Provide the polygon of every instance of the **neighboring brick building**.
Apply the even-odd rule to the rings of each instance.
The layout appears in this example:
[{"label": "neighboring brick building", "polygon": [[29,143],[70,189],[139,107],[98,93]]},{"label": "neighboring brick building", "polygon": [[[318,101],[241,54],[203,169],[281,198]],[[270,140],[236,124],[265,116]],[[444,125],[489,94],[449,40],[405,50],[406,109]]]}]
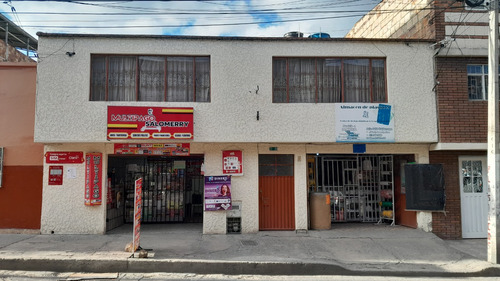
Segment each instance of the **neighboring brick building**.
[{"label": "neighboring brick building", "polygon": [[432,223],[433,232],[443,238],[449,239],[472,238],[487,238],[487,178],[486,163],[487,129],[487,63],[488,13],[484,7],[470,8],[463,3],[455,0],[386,1],[384,0],[353,27],[346,37],[355,38],[393,38],[432,39],[436,42],[430,47],[435,49],[435,84],[434,89],[437,99],[439,135],[439,142],[431,146],[430,163],[442,163],[445,171],[446,193],[446,204],[444,212],[433,212]]},{"label": "neighboring brick building", "polygon": [[[34,143],[33,137],[34,133],[37,63],[15,48],[24,46],[32,52],[36,47],[37,41],[5,18],[0,15],[0,25],[9,27],[0,31],[0,39],[7,38],[8,45],[4,40],[0,40],[0,151],[0,178],[0,232],[39,232],[41,212],[43,168],[42,164],[43,154],[43,145]],[[5,30],[9,31],[6,37]]]}]

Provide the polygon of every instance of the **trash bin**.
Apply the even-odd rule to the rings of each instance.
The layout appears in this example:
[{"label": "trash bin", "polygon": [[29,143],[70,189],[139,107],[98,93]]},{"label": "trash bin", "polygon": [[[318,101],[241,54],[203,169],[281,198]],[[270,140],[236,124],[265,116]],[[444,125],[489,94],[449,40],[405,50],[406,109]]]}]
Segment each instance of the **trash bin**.
[{"label": "trash bin", "polygon": [[331,217],[330,198],[330,194],[326,192],[311,192],[310,195],[310,223],[311,229],[318,230],[331,229]]}]

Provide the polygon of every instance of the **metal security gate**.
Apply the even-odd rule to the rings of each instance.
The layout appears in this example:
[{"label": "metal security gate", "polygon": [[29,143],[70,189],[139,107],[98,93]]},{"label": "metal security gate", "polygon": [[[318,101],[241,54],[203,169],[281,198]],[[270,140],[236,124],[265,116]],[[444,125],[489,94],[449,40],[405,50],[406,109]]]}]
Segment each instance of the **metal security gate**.
[{"label": "metal security gate", "polygon": [[[143,177],[143,198],[142,223],[188,222],[202,222],[203,212],[202,206],[203,200],[203,177],[200,170],[204,158],[196,157],[152,157],[110,157],[108,170],[112,171],[111,180],[112,203],[108,205],[108,222],[114,219],[111,214],[119,213],[124,214],[122,220],[125,224],[133,222],[134,202],[134,183],[136,179]],[[118,211],[112,212],[115,207]]]},{"label": "metal security gate", "polygon": [[[331,197],[331,214],[332,222],[376,222],[380,221],[381,215],[381,209],[379,204],[381,201],[380,191],[388,185],[392,188],[392,155],[320,155],[315,157],[316,166],[315,171],[316,183],[318,183],[314,191],[329,192]],[[391,167],[381,164],[391,162]]]}]

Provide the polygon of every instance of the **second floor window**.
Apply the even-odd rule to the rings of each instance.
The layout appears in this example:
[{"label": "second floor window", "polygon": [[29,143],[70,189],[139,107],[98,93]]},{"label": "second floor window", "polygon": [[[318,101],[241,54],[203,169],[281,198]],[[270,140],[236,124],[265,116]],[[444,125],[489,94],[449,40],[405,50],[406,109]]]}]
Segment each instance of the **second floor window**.
[{"label": "second floor window", "polygon": [[156,101],[179,102],[210,102],[210,57],[154,56],[130,56],[108,55],[93,55],[91,65],[91,86],[90,101]]},{"label": "second floor window", "polygon": [[[482,100],[484,101],[488,99],[488,65],[467,65],[468,89],[469,100]],[[500,67],[499,72],[500,74]]]},{"label": "second floor window", "polygon": [[355,58],[273,58],[273,103],[335,103],[364,102],[368,103],[387,102],[386,87],[386,80],[385,59]]}]

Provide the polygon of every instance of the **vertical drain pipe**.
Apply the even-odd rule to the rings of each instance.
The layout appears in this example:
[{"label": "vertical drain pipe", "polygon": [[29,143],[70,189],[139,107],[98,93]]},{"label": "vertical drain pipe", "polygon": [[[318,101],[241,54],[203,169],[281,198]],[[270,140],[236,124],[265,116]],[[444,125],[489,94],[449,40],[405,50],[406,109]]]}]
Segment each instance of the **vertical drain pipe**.
[{"label": "vertical drain pipe", "polygon": [[6,46],[5,57],[5,61],[8,61],[9,55],[9,47],[8,40],[9,26],[8,22],[6,22],[5,35],[5,42]]}]

